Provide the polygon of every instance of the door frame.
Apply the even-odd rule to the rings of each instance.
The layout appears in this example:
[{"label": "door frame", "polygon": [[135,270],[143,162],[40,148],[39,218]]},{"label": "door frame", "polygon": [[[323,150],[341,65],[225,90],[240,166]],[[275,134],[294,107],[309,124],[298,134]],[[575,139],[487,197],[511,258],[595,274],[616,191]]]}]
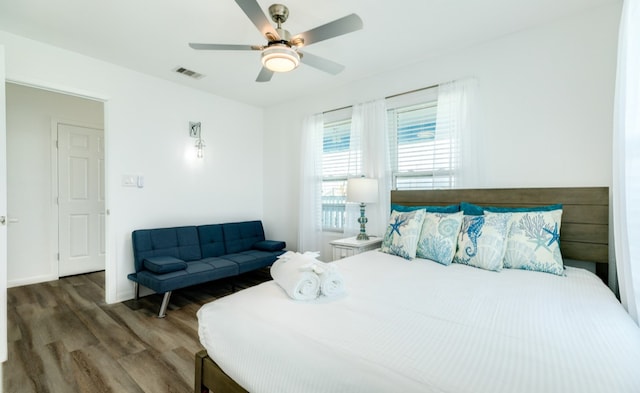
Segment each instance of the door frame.
[{"label": "door frame", "polygon": [[101,102],[104,107],[103,127],[104,132],[105,166],[105,201],[106,211],[105,234],[105,301],[110,304],[117,301],[117,263],[111,258],[112,250],[112,237],[110,233],[110,219],[109,212],[110,190],[108,179],[109,179],[109,133],[108,116],[111,98],[107,95],[99,93],[83,90],[62,85],[48,83],[38,80],[23,78],[13,78],[5,75],[4,81],[30,87],[78,97]]},{"label": "door frame", "polygon": [[[51,199],[50,197],[52,216],[50,234],[50,255],[52,256],[51,267],[56,274],[57,278],[60,278],[59,268],[60,264],[59,227],[59,205],[58,201],[59,195],[59,190],[58,145],[58,125],[61,124],[102,130],[103,134],[103,141],[105,134],[104,125],[99,125],[67,119],[57,118],[51,118]],[[106,237],[106,222],[108,214],[107,215],[105,210],[105,227],[104,236]],[[106,187],[106,180],[104,175],[101,187]],[[105,273],[107,268],[107,258],[105,249]],[[105,209],[106,211],[106,188],[105,189]],[[105,173],[106,171],[106,150],[105,152]],[[107,244],[106,239],[101,239]],[[103,147],[107,144],[103,143]]]},{"label": "door frame", "polygon": [[[2,377],[3,363],[8,359],[8,348],[7,297],[7,241],[8,223],[0,224],[0,378]],[[4,82],[0,88],[0,189],[0,216],[4,216],[7,221],[7,193],[6,189],[7,181],[6,126],[6,97],[5,86]],[[5,78],[5,49],[4,45],[0,44],[0,82],[3,82]]]}]

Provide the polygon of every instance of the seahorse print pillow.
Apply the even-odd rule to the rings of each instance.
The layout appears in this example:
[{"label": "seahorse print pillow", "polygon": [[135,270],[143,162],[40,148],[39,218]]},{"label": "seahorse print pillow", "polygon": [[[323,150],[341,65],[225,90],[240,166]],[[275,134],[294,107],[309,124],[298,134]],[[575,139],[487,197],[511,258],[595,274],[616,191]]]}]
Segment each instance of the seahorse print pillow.
[{"label": "seahorse print pillow", "polygon": [[487,270],[500,271],[503,267],[503,260],[506,248],[507,238],[511,221],[509,213],[497,213],[485,212],[485,214],[480,216],[472,216],[464,215],[460,232],[458,236],[457,247],[456,253],[453,259],[453,263],[457,263],[469,265]]},{"label": "seahorse print pillow", "polygon": [[564,267],[559,244],[562,209],[546,211],[511,213],[511,223],[504,259],[504,267],[544,272],[560,275],[564,275]]},{"label": "seahorse print pillow", "polygon": [[426,212],[417,246],[416,257],[429,259],[445,265],[450,265],[456,252],[457,240],[463,218],[463,212],[451,213],[434,213]]},{"label": "seahorse print pillow", "polygon": [[408,260],[415,259],[417,245],[425,215],[425,210],[417,210],[409,212],[399,212],[394,210],[391,214],[381,247],[381,251],[392,255],[396,255]]}]

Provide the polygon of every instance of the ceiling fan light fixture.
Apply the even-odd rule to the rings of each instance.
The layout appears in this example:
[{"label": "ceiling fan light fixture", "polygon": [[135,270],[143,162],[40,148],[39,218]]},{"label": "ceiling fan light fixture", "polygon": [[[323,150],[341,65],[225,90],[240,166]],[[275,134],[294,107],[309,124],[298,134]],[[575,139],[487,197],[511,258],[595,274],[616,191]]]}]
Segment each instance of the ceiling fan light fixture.
[{"label": "ceiling fan light fixture", "polygon": [[261,58],[263,66],[273,72],[288,72],[297,68],[300,63],[300,55],[293,49],[285,45],[273,45],[266,48],[262,51],[262,58]]}]

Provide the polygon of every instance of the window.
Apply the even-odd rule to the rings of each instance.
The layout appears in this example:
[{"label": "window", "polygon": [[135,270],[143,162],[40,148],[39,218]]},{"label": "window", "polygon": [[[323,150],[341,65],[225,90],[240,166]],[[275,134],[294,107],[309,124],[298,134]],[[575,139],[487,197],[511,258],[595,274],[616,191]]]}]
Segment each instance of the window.
[{"label": "window", "polygon": [[390,140],[390,158],[393,176],[393,188],[398,190],[453,188],[452,147],[452,140],[448,134],[436,133],[437,100],[425,103],[388,110],[388,116]]},{"label": "window", "polygon": [[[439,127],[436,134],[437,102],[437,88],[431,88],[386,99],[388,126],[390,163],[392,175],[392,188],[397,190],[453,188],[454,184],[455,141],[444,127]],[[359,175],[362,163],[360,152],[350,150],[351,124],[351,114],[339,110],[339,114],[331,113],[331,118],[324,118],[322,173],[322,215],[323,231],[343,231],[346,199],[346,181],[349,176]]]},{"label": "window", "polygon": [[324,231],[343,231],[346,197],[346,184],[349,173],[358,172],[360,164],[359,152],[350,152],[351,118],[328,122],[324,124],[323,141],[322,172],[322,223]]}]

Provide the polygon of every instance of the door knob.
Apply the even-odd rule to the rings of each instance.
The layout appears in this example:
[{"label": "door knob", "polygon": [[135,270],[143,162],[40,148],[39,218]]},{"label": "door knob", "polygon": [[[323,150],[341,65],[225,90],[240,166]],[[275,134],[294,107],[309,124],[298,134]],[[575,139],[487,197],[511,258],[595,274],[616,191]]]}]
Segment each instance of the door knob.
[{"label": "door knob", "polygon": [[0,216],[0,224],[5,225],[6,221],[6,217],[4,216]]}]

